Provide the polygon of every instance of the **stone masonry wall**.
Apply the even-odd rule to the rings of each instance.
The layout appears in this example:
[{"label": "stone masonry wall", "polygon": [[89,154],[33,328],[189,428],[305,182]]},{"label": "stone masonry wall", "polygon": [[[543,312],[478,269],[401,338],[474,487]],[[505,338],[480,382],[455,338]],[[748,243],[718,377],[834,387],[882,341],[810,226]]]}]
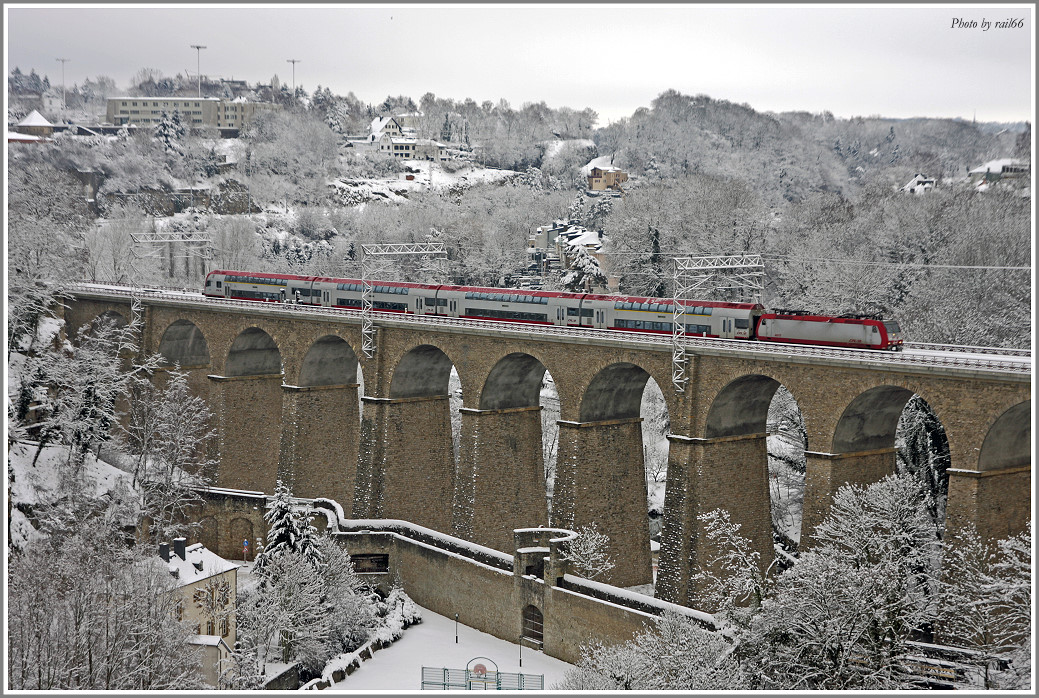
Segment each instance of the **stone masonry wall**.
[{"label": "stone masonry wall", "polygon": [[480,411],[463,408],[461,446],[455,498],[455,534],[482,545],[506,552],[514,548],[513,529],[548,524],[542,444],[540,408]]},{"label": "stone masonry wall", "polygon": [[560,422],[556,483],[553,498],[552,526],[574,530],[592,524],[610,539],[609,553],[616,566],[599,579],[613,585],[624,587],[650,583],[652,579],[647,509],[647,493],[643,461],[641,419],[591,423]]},{"label": "stone masonry wall", "polygon": [[357,465],[360,419],[356,385],[283,388],[281,447],[279,477],[289,484],[294,496],[307,498],[324,497],[333,499],[349,509],[353,500]]},{"label": "stone masonry wall", "polygon": [[276,486],[282,421],[281,375],[233,377],[216,377],[212,378],[213,404],[217,406],[220,460],[217,471],[216,484],[222,487],[273,492]]},{"label": "stone masonry wall", "polygon": [[657,587],[657,597],[676,603],[698,607],[697,591],[690,577],[705,568],[713,553],[703,522],[698,517],[720,508],[727,511],[732,522],[740,526],[739,534],[748,538],[759,555],[760,568],[763,573],[773,560],[766,441],[764,434],[709,439],[671,438],[671,456],[669,460],[669,487],[666,494],[660,565]]}]

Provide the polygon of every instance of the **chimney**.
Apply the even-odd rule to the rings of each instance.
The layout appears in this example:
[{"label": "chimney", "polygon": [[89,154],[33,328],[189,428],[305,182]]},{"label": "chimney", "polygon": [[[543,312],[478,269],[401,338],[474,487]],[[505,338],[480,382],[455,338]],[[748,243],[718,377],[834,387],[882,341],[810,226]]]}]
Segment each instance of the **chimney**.
[{"label": "chimney", "polygon": [[182,560],[186,559],[186,538],[180,537],[173,539],[173,549],[176,555],[180,557]]},{"label": "chimney", "polygon": [[159,543],[159,555],[162,560],[169,563],[170,555],[170,548],[169,543]]},{"label": "chimney", "polygon": [[193,562],[193,565],[197,571],[201,572],[203,569],[203,562],[200,560],[201,561]]}]

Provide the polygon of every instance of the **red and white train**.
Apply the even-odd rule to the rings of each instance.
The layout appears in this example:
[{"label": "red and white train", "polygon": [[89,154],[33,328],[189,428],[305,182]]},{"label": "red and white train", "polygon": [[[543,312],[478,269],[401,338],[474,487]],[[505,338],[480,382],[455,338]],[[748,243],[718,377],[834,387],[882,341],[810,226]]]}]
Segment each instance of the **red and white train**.
[{"label": "red and white train", "polygon": [[[643,297],[378,281],[370,281],[374,311],[485,320],[662,334],[672,334],[673,300]],[[686,334],[690,336],[898,351],[904,346],[898,322],[870,317],[839,317],[816,315],[798,311],[767,311],[761,304],[711,301],[685,301]],[[214,270],[207,275],[203,292],[206,297],[354,309],[361,309],[362,280],[225,270]]]}]

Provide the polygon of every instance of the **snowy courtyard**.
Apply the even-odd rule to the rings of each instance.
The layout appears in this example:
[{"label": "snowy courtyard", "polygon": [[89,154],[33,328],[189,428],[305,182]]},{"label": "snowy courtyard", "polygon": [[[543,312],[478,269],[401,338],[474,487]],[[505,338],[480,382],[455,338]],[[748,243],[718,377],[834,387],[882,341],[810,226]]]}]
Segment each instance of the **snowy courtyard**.
[{"label": "snowy courtyard", "polygon": [[421,608],[423,622],[406,628],[401,639],[376,653],[343,681],[335,684],[326,690],[344,691],[403,690],[421,690],[421,667],[465,669],[470,660],[483,656],[497,664],[499,671],[504,672],[544,675],[544,686],[548,690],[561,681],[565,673],[572,665],[526,647],[522,647],[522,667],[520,667],[520,646],[458,623],[458,644],[455,643],[455,620]]}]

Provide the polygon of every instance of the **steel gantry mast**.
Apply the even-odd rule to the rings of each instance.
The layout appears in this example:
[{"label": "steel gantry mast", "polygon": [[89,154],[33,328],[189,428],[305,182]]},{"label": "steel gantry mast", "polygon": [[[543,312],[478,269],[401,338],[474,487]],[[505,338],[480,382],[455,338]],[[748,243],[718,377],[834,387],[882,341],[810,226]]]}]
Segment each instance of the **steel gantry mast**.
[{"label": "steel gantry mast", "polygon": [[[174,275],[173,258],[200,259],[204,262],[212,259],[213,241],[208,232],[198,231],[157,231],[146,231],[130,232],[131,243],[131,266],[135,282],[139,283],[143,271],[138,264],[141,260],[159,255],[163,249],[167,249],[170,262],[169,277]],[[174,255],[177,244],[183,249],[183,254]],[[207,270],[203,268],[203,276]],[[189,276],[190,270],[186,270]]]},{"label": "steel gantry mast", "polygon": [[742,254],[692,257],[677,257],[673,259],[672,367],[672,382],[678,392],[684,393],[688,378],[688,358],[686,350],[686,303],[698,299],[706,299],[723,291],[729,291],[727,300],[739,300],[745,302],[761,302],[764,288],[764,266],[760,254]]},{"label": "steel gantry mast", "polygon": [[373,357],[376,349],[375,332],[372,315],[373,311],[371,277],[372,267],[372,258],[412,256],[426,257],[438,260],[447,258],[447,252],[444,243],[383,243],[375,244],[361,245],[361,271],[362,291],[361,302],[362,324],[362,350],[366,358]]}]

